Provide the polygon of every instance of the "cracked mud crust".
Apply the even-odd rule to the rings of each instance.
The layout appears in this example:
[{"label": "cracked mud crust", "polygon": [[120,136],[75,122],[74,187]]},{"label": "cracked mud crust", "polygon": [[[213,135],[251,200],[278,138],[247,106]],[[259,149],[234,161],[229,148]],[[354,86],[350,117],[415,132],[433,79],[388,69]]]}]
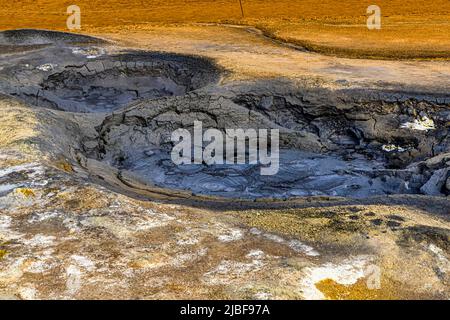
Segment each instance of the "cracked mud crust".
[{"label": "cracked mud crust", "polygon": [[[257,46],[259,59],[245,69],[235,68],[232,54],[225,60],[226,45],[221,54],[205,45],[201,46],[204,57],[192,56],[193,44],[180,45],[174,53],[141,52],[161,45],[149,36],[134,46],[107,42],[73,43],[64,35],[29,30],[40,35],[42,47],[2,51],[0,86],[0,240],[0,298],[38,299],[138,298],[157,299],[195,298],[266,299],[437,299],[450,297],[449,147],[448,124],[450,98],[447,91],[430,85],[437,79],[448,79],[448,65],[421,78],[424,64],[409,64],[417,80],[413,86],[408,78],[399,84],[387,84],[404,62],[383,65],[392,74],[385,77],[386,83],[375,85],[376,74],[362,76],[362,62],[337,59],[312,62],[310,68],[316,76],[314,81],[300,77],[301,69],[285,71],[305,54],[262,42]],[[221,170],[202,167],[178,171],[163,160],[170,147],[169,133],[176,128],[191,128],[193,119],[201,119],[207,127],[223,129],[233,126],[281,129],[281,145],[289,159],[280,176],[267,181],[251,180],[251,167],[229,172],[213,192],[199,188]],[[272,50],[281,50],[287,60],[279,63],[278,74],[255,76],[254,70],[261,70]],[[153,91],[122,97],[130,81],[137,88],[144,78],[151,82]],[[368,289],[374,270],[380,270],[380,288]],[[344,85],[333,78],[343,70],[352,70],[352,74]],[[31,45],[20,32],[10,46]],[[112,85],[115,90],[103,104],[99,103]],[[74,65],[88,68],[74,72]],[[242,198],[250,186],[258,186]],[[36,96],[35,89],[45,92]],[[80,96],[88,101],[77,101]]]}]

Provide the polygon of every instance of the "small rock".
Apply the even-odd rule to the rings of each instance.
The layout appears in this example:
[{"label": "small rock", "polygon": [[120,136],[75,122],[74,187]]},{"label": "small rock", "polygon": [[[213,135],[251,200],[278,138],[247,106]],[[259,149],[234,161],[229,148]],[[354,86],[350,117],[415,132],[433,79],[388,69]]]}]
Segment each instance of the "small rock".
[{"label": "small rock", "polygon": [[92,140],[84,142],[84,146],[88,149],[93,149],[98,146],[98,142],[95,140]]},{"label": "small rock", "polygon": [[153,156],[154,154],[155,156],[155,151],[151,150],[146,150],[148,151],[144,151],[144,154],[149,157]]},{"label": "small rock", "polygon": [[40,70],[41,71],[47,72],[52,70],[56,67],[58,66],[56,65],[51,63],[47,63],[36,67],[36,69]]},{"label": "small rock", "polygon": [[443,187],[446,182],[447,178],[447,174],[449,170],[447,167],[446,169],[444,169],[436,170],[429,180],[428,181],[428,182],[423,185],[420,190],[423,194],[434,196],[442,196],[442,192],[441,191]]}]

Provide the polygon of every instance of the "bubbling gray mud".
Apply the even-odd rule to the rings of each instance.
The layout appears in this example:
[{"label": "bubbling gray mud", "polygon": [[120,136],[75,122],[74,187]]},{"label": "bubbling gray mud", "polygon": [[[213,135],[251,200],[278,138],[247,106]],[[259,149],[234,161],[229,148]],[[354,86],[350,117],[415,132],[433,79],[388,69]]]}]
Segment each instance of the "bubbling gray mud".
[{"label": "bubbling gray mud", "polygon": [[[85,142],[83,151],[88,157],[98,159],[120,170],[118,176],[131,174],[144,184],[164,188],[189,190],[196,194],[203,194],[234,198],[284,198],[317,195],[352,197],[362,198],[376,195],[411,194],[447,195],[450,190],[448,183],[450,158],[450,138],[447,124],[450,114],[447,105],[409,100],[399,102],[387,96],[385,101],[375,100],[361,103],[358,92],[345,92],[335,93],[324,90],[299,89],[287,83],[269,81],[260,83],[242,83],[204,92],[193,92],[182,97],[147,100],[108,117],[96,129],[98,136]],[[170,152],[174,144],[171,140],[171,132],[184,127],[192,132],[194,121],[202,121],[204,131],[211,128],[220,130],[225,136],[225,129],[280,129],[280,170],[275,176],[261,176],[259,165],[185,165],[177,166],[171,161]]]},{"label": "bubbling gray mud", "polygon": [[380,177],[373,177],[374,173],[383,170],[382,164],[368,161],[364,159],[346,161],[338,156],[314,154],[300,151],[282,150],[280,154],[280,170],[275,176],[260,176],[260,167],[256,165],[217,165],[211,166],[194,164],[178,166],[174,165],[167,153],[156,151],[152,153],[146,153],[142,158],[134,159],[127,169],[137,175],[143,180],[150,181],[158,186],[176,189],[190,190],[197,194],[204,194],[235,198],[284,198],[304,196],[326,196],[363,197],[383,194],[404,193],[412,193],[403,179],[392,177],[388,180],[384,180]]},{"label": "bubbling gray mud", "polygon": [[[0,60],[0,91],[23,100],[35,107],[55,109],[60,125],[64,127],[57,139],[50,138],[55,150],[59,150],[94,177],[109,181],[112,174],[129,189],[135,182],[149,190],[162,189],[178,194],[179,189],[193,193],[231,198],[286,198],[302,196],[335,196],[363,198],[372,196],[396,194],[423,194],[446,197],[450,192],[450,98],[447,93],[430,96],[413,93],[348,89],[331,90],[281,79],[235,82],[224,85],[217,83],[222,72],[211,61],[202,58],[162,53],[132,52],[111,52],[111,47],[104,41],[89,37],[31,30],[0,33],[0,54],[6,58]],[[181,127],[192,131],[194,121],[201,121],[204,130],[214,128],[224,133],[226,129],[278,129],[280,133],[280,170],[275,176],[261,176],[259,165],[174,165],[169,154],[174,145],[170,134]],[[64,111],[77,112],[70,119]]]}]

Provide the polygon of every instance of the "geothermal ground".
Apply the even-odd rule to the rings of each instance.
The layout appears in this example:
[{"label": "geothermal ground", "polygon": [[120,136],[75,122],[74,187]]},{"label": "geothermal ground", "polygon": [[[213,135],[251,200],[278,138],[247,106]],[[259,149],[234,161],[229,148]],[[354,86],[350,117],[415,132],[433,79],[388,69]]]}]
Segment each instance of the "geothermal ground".
[{"label": "geothermal ground", "polygon": [[[395,61],[357,60],[321,55],[268,38],[253,28],[231,25],[152,27],[146,30],[96,34],[97,37],[38,30],[12,30],[0,32],[0,164],[0,297],[21,299],[146,298],[365,299],[450,298],[450,266],[450,133],[450,64],[445,61]],[[199,165],[177,166],[170,159],[171,133],[180,127],[193,131],[194,121],[202,121],[204,130],[237,128],[278,129],[280,133],[280,170],[275,176],[260,176],[260,165]]]}]

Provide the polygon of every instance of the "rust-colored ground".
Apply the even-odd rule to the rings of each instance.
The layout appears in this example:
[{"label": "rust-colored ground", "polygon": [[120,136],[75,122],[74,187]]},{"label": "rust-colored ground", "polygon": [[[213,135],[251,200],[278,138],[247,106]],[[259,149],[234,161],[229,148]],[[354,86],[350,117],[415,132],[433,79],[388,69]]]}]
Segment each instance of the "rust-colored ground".
[{"label": "rust-colored ground", "polygon": [[[67,5],[76,4],[82,9],[82,32],[87,33],[106,31],[111,32],[118,31],[126,26],[139,28],[145,25],[164,24],[217,23],[248,24],[262,29],[267,35],[303,45],[312,50],[328,54],[353,57],[395,58],[439,58],[450,59],[450,0],[349,0],[345,1],[333,0],[303,0],[299,1],[289,0],[268,1],[258,0],[243,0],[245,18],[242,17],[238,0],[175,0],[169,1],[147,0],[118,0],[114,1],[84,0],[57,1],[53,0],[30,0],[18,1],[0,0],[0,29],[27,28],[41,28],[66,31]],[[366,26],[367,15],[366,8],[373,4],[380,6],[382,13],[382,29],[369,31]]]}]

